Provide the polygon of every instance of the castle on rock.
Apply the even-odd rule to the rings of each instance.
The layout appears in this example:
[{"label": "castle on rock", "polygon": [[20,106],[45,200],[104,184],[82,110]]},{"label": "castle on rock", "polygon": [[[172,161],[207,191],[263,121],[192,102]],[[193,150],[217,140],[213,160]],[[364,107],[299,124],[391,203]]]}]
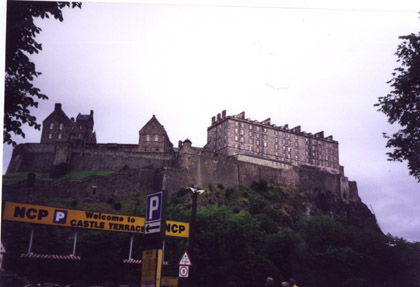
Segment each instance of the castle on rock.
[{"label": "castle on rock", "polygon": [[94,128],[93,110],[88,114],[78,114],[76,118],[69,118],[62,109],[62,105],[57,103],[54,110],[43,122],[40,143],[25,143],[15,147],[7,173],[22,171],[47,172],[59,164],[65,164],[75,170],[135,170],[147,187],[167,189],[172,192],[196,182],[202,186],[222,184],[226,186],[246,185],[261,178],[275,184],[303,184],[318,185],[331,191],[345,201],[359,201],[355,182],[350,182],[344,175],[344,169],[339,164],[338,142],[331,136],[325,137],[323,131],[313,134],[302,131],[300,126],[289,129],[288,125],[279,126],[272,124],[270,118],[261,122],[245,118],[245,112],[230,116],[224,111],[211,119],[211,124],[207,129],[207,144],[203,147],[193,147],[190,140],[179,141],[176,147],[171,143],[164,127],[154,115],[139,131],[138,144],[107,144],[97,143]]}]

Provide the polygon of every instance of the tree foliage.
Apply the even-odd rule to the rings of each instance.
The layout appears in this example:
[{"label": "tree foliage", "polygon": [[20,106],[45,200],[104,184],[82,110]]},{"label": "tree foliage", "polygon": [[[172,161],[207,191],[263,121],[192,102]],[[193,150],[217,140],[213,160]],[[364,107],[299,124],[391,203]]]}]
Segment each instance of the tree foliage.
[{"label": "tree foliage", "polygon": [[388,82],[392,88],[391,92],[386,96],[379,98],[379,102],[375,106],[379,107],[379,111],[383,112],[388,118],[388,122],[392,124],[397,123],[402,128],[391,136],[386,134],[383,135],[388,139],[386,147],[393,148],[392,152],[387,153],[389,160],[396,161],[408,160],[408,165],[409,173],[413,176],[420,182],[420,34],[411,34],[406,36],[401,36],[402,42],[398,47],[396,54],[398,58],[397,62],[400,63],[400,67],[396,68],[393,74],[393,78]]},{"label": "tree foliage", "polygon": [[62,8],[67,7],[81,7],[81,3],[55,2],[19,1],[8,1],[7,5],[6,42],[6,65],[5,82],[4,121],[3,142],[9,144],[16,145],[13,134],[25,137],[22,127],[25,123],[34,128],[39,130],[41,125],[37,122],[36,117],[31,114],[30,108],[38,107],[38,99],[44,100],[49,98],[33,85],[34,78],[39,76],[41,73],[37,71],[35,65],[30,59],[29,55],[42,51],[42,44],[36,41],[36,35],[41,32],[41,28],[35,25],[34,19],[38,17],[42,19],[52,17],[63,22]]},{"label": "tree foliage", "polygon": [[[299,209],[293,209],[294,205],[301,206],[299,199],[291,199],[288,189],[299,193],[299,188],[282,187],[282,192],[263,183],[264,188],[257,190],[248,187],[232,188],[220,188],[200,194],[197,216],[197,225],[189,286],[194,287],[226,286],[231,280],[239,286],[263,286],[266,276],[273,277],[277,283],[292,277],[298,280],[298,286],[322,286],[326,287],[347,286],[355,287],[370,286],[390,287],[394,286],[417,287],[420,280],[420,243],[413,243],[381,233],[363,230],[326,215],[307,216]],[[137,286],[141,280],[141,265],[123,264],[121,260],[127,258],[131,234],[103,231],[79,230],[76,255],[82,256],[79,262],[58,262],[49,260],[20,258],[20,254],[27,249],[30,231],[29,225],[15,222],[4,222],[1,239],[6,245],[7,252],[3,266],[8,270],[23,275],[37,282],[55,282],[65,284],[78,281],[89,286],[95,284],[117,286],[130,283]],[[50,226],[38,226],[35,235],[33,249],[35,253],[70,254],[74,230]],[[188,246],[187,241],[176,237],[166,237],[164,260],[169,263],[163,267],[163,276],[177,276],[180,256]],[[168,205],[168,219],[186,222],[191,218],[191,194],[180,192],[171,196]],[[134,236],[133,258],[140,259],[142,252],[146,247],[146,240],[140,233]],[[279,202],[295,219],[295,228],[286,227],[282,208],[277,208]],[[131,203],[133,214],[141,217],[145,210],[138,210],[144,203],[144,198],[137,198],[137,204],[132,198]],[[110,208],[101,212],[116,213],[112,206],[115,200],[122,200],[117,198],[104,204]],[[218,198],[218,202],[210,203],[213,195]],[[180,279],[180,286],[185,286],[185,279]],[[98,210],[95,204],[86,209]],[[124,202],[123,206],[129,206],[131,202]],[[130,213],[125,209],[122,214]],[[260,186],[257,182],[254,187]]]}]

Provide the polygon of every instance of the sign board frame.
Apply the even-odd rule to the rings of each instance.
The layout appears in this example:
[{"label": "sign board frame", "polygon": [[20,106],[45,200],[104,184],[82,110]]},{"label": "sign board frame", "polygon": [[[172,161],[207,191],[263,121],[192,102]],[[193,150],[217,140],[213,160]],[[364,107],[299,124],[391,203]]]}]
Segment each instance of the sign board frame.
[{"label": "sign board frame", "polygon": [[[145,218],[141,217],[106,213],[91,211],[70,209],[40,205],[4,201],[4,205],[2,210],[3,214],[2,220],[19,222],[67,227],[79,229],[88,229],[104,231],[123,232],[130,233],[143,234],[145,230]],[[169,236],[189,238],[189,223],[171,221],[167,220],[165,227],[161,230]]]}]

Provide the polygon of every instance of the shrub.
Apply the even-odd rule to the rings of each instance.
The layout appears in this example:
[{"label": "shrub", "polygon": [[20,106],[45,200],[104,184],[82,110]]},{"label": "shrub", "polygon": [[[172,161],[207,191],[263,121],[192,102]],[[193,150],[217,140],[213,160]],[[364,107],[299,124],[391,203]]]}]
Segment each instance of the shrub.
[{"label": "shrub", "polygon": [[53,166],[50,172],[50,177],[53,178],[57,178],[63,176],[71,170],[71,166],[69,164],[65,163],[60,163],[60,164]]}]

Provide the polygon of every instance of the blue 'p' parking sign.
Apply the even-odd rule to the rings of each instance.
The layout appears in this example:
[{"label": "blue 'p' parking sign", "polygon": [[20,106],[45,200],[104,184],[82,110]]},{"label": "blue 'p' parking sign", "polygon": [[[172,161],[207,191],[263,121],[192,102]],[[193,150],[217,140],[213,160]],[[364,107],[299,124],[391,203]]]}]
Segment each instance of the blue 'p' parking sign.
[{"label": "blue 'p' parking sign", "polygon": [[151,222],[160,221],[162,217],[162,206],[163,192],[156,192],[158,193],[148,194],[147,196],[147,200],[145,223]]}]

